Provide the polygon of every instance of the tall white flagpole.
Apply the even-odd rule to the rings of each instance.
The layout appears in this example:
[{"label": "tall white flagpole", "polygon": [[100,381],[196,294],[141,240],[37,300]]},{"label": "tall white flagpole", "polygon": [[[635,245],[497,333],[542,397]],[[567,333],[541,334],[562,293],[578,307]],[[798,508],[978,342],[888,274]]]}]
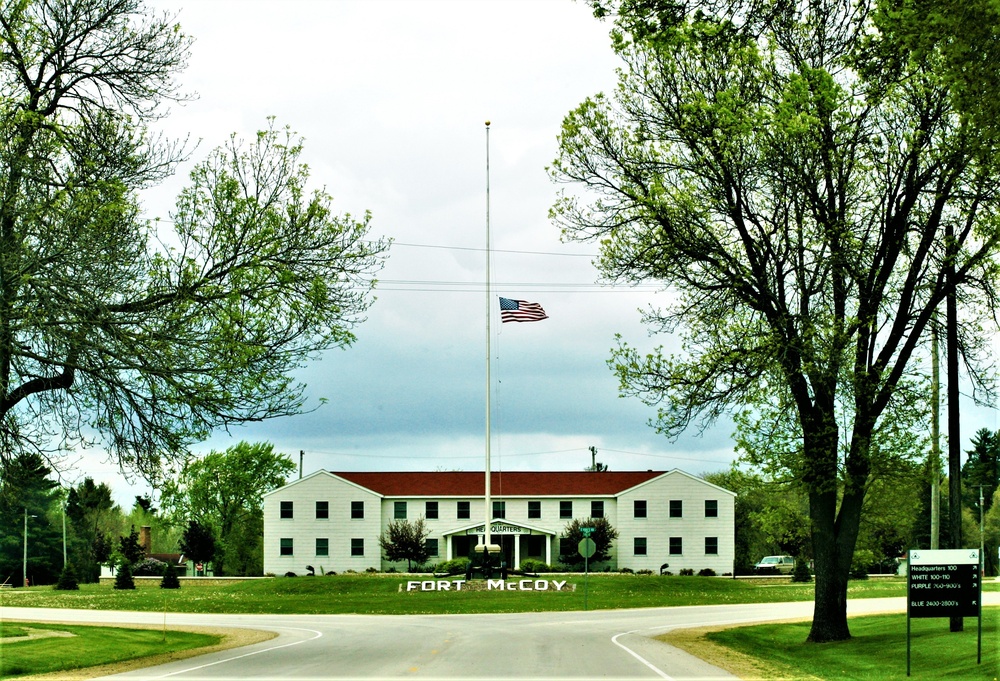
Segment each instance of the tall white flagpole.
[{"label": "tall white flagpole", "polygon": [[490,460],[491,446],[491,319],[492,307],[491,274],[490,205],[489,165],[489,131],[490,121],[486,121],[486,245],[487,258],[486,291],[486,399],[485,428],[486,432],[485,453],[485,491],[484,500],[485,506],[484,513],[485,517],[484,528],[484,561],[487,557],[491,538],[491,464]]}]

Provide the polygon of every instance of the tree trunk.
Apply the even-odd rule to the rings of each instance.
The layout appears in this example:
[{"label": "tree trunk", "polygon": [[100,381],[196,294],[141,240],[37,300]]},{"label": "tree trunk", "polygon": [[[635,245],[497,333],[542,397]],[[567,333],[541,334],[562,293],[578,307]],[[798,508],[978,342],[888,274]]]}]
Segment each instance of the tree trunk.
[{"label": "tree trunk", "polygon": [[846,596],[847,592],[848,571],[840,568],[842,562],[839,555],[835,521],[837,500],[836,491],[810,494],[810,514],[812,522],[812,531],[815,583],[814,611],[811,629],[807,640],[811,642],[824,642],[850,639],[850,633],[847,622]]},{"label": "tree trunk", "polygon": [[[957,307],[956,292],[951,288],[946,298],[946,341],[947,353],[946,358],[948,413],[949,491],[949,528],[951,536],[951,549],[962,549],[961,478],[961,456],[958,369]],[[953,615],[950,619],[950,631],[955,632],[963,631],[964,627],[963,617]],[[954,286],[954,260],[950,259],[946,267],[946,281],[950,287]],[[949,244],[949,251],[954,255],[952,224],[949,220],[946,233]]]},{"label": "tree trunk", "polygon": [[847,619],[847,592],[852,560],[860,526],[866,484],[869,474],[869,450],[874,421],[856,416],[849,452],[843,471],[843,490],[838,503],[838,437],[831,409],[828,424],[821,432],[828,433],[826,437],[806,437],[805,446],[814,448],[811,460],[825,462],[814,465],[807,477],[810,487],[810,512],[816,585],[812,626],[807,640],[812,643],[846,640],[851,637]]}]

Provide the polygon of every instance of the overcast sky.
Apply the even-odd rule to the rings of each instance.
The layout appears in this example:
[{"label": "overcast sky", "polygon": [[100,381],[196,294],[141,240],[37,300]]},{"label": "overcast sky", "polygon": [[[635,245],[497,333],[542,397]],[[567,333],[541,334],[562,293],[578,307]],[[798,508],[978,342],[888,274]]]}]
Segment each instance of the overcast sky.
[{"label": "overcast sky", "polygon": [[[299,377],[309,385],[311,413],[222,432],[195,452],[223,449],[241,439],[270,441],[296,461],[304,450],[305,474],[317,470],[483,470],[485,446],[486,266],[486,120],[490,120],[490,202],[496,294],[541,303],[551,318],[537,323],[494,325],[493,374],[494,379],[493,470],[580,470],[591,464],[590,446],[612,470],[683,469],[695,474],[726,468],[733,456],[729,423],[670,443],[646,424],[654,411],[636,400],[618,398],[616,377],[606,365],[616,332],[641,349],[674,342],[664,337],[649,339],[638,309],[665,302],[663,292],[599,286],[592,244],[563,243],[547,214],[558,193],[544,169],[555,159],[561,119],[586,97],[614,88],[616,61],[607,36],[611,25],[594,20],[586,4],[569,0],[282,0],[158,0],[152,6],[174,12],[184,31],[195,38],[188,68],[179,79],[198,98],[174,109],[162,125],[170,135],[201,140],[194,161],[235,133],[250,136],[272,117],[303,135],[314,186],[327,188],[341,212],[372,212],[373,235],[395,239],[367,321],[357,329],[358,342],[347,350],[330,352]],[[79,473],[110,481],[123,505],[148,487],[129,488],[100,457],[88,456]],[[146,214],[166,217],[190,167],[185,167],[168,183],[144,196]]]}]

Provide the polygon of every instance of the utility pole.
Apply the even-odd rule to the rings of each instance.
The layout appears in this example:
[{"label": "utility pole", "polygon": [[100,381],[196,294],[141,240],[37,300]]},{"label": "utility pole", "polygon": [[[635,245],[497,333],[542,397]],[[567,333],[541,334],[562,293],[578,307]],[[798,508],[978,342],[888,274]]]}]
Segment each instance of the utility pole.
[{"label": "utility pole", "polygon": [[[26,588],[28,584],[27,575],[27,544],[28,540],[27,527],[28,516],[26,506],[24,509],[23,534],[23,584]],[[37,517],[36,515],[30,515],[31,519]]]},{"label": "utility pole", "polygon": [[299,479],[302,479],[303,475],[304,450],[300,450],[300,454],[299,475]]},{"label": "utility pole", "polygon": [[607,470],[607,466],[603,464],[598,463],[596,460],[597,451],[596,447],[592,446],[589,449],[592,455],[592,464],[589,470],[592,472],[602,472]]},{"label": "utility pole", "polygon": [[984,496],[983,489],[986,485],[980,484],[975,486],[979,488],[979,500],[980,522],[980,551],[981,563],[980,568],[984,570],[986,562],[984,535]]},{"label": "utility pole", "polygon": [[25,507],[24,512],[23,537],[23,578],[22,585],[26,587],[28,583],[27,580],[27,510]]}]

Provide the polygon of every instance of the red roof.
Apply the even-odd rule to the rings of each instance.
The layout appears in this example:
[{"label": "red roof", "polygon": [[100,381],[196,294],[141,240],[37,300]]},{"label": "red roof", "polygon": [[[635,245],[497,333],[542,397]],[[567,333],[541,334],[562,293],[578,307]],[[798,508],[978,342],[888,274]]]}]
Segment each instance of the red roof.
[{"label": "red roof", "polygon": [[[607,496],[616,494],[664,474],[664,471],[604,472],[579,471],[575,472],[492,472],[491,477],[491,496]],[[385,496],[393,497],[406,496],[449,496],[464,497],[484,495],[484,472],[332,472],[337,476]]]}]

